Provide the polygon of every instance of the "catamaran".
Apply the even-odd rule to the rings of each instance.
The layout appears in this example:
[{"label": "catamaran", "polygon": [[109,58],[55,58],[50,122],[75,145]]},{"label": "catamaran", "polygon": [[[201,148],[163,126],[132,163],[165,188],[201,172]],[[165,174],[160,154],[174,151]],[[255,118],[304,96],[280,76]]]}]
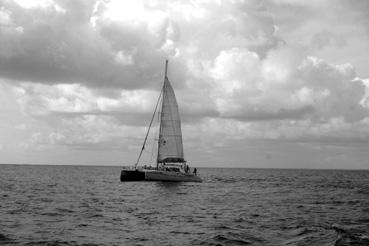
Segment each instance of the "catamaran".
[{"label": "catamaran", "polygon": [[[202,180],[197,174],[196,167],[192,171],[184,158],[180,116],[174,91],[167,76],[168,62],[166,59],[165,70],[164,83],[157,102],[145,137],[144,142],[138,157],[137,161],[133,167],[122,169],[120,179],[122,182],[127,181],[163,181],[186,182],[202,182]],[[158,143],[158,151],[157,155],[156,166],[152,167],[138,167],[138,164],[143,153],[148,136],[160,102],[161,102],[160,125]]]}]

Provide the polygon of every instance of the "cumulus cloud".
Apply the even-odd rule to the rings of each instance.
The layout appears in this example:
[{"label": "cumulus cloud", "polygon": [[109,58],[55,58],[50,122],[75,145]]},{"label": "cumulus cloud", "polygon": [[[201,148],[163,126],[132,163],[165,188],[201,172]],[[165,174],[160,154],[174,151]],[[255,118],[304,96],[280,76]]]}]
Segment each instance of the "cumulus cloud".
[{"label": "cumulus cloud", "polygon": [[[126,1],[50,1],[34,4],[21,1],[16,2],[8,1],[2,4],[1,19],[9,24],[1,29],[3,47],[0,51],[1,72],[2,76],[18,80],[28,80],[44,83],[84,83],[90,86],[132,88],[146,87],[157,81],[162,69],[162,62],[166,56],[185,60],[189,52],[195,51],[197,56],[214,57],[219,50],[234,47],[246,47],[263,55],[271,48],[277,46],[278,40],[274,34],[274,28],[272,19],[260,4],[251,3],[247,4],[224,2],[197,2],[183,3],[179,1],[161,2],[138,1],[134,3]],[[176,70],[175,77],[180,82],[184,81],[186,70],[183,68]],[[203,46],[207,49],[197,49]]]},{"label": "cumulus cloud", "polygon": [[153,109],[152,104],[156,101],[158,96],[156,92],[148,90],[122,90],[111,93],[107,96],[102,93],[98,90],[90,89],[79,84],[65,84],[49,85],[30,83],[22,83],[13,88],[17,96],[17,101],[23,113],[35,117],[46,117],[50,116],[71,118],[86,115],[107,115],[114,116],[119,119],[122,123],[130,125],[134,124],[139,125],[146,124],[146,119],[150,117]]},{"label": "cumulus cloud", "polygon": [[[121,49],[114,46],[114,37],[122,38],[128,41],[135,42],[134,37],[142,30],[136,29],[128,36],[123,33],[115,35],[110,39],[102,35],[102,29],[92,25],[90,21],[94,5],[94,1],[56,1],[55,5],[37,6],[30,8],[24,8],[16,3],[6,1],[1,8],[2,22],[8,22],[8,26],[3,24],[1,30],[2,44],[0,51],[0,71],[3,77],[18,80],[34,81],[48,84],[63,83],[83,83],[98,87],[140,87],[151,78],[156,76],[149,73],[144,73],[145,69],[133,65],[133,57],[134,51],[127,46]],[[160,51],[150,53],[154,56],[151,62],[157,62]],[[150,34],[142,43],[144,48],[152,39]],[[59,11],[60,7],[65,11]]]},{"label": "cumulus cloud", "polygon": [[[291,52],[288,47],[275,51],[271,51],[266,59],[261,59],[255,52],[251,52],[245,49],[233,49],[225,51],[221,51],[214,61],[205,62],[204,72],[200,75],[207,87],[209,95],[221,117],[230,118],[236,118],[242,120],[265,120],[310,118],[318,120],[328,120],[333,117],[343,116],[348,121],[358,121],[368,115],[368,109],[360,103],[364,96],[366,87],[363,80],[355,79],[356,75],[354,68],[351,64],[333,65],[315,57],[288,56]],[[299,53],[298,49],[294,52]]]}]

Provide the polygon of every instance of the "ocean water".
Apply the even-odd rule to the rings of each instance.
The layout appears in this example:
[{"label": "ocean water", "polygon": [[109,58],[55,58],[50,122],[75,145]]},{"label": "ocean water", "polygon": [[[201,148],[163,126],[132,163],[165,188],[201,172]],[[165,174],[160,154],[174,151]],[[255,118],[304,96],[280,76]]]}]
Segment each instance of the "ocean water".
[{"label": "ocean water", "polygon": [[204,183],[119,182],[120,167],[64,166],[0,165],[0,245],[187,245],[369,245],[369,171],[319,170],[251,169],[214,169],[200,168],[199,173],[204,179]]}]

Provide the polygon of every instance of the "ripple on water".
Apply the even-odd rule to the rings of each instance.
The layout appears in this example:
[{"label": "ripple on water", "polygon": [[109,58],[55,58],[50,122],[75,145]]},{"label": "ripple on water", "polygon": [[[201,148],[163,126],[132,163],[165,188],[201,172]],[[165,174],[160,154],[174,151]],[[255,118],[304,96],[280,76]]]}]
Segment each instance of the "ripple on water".
[{"label": "ripple on water", "polygon": [[0,245],[61,245],[65,246],[124,245],[324,245],[368,245],[369,204],[368,189],[369,172],[297,170],[233,169],[200,169],[200,175],[204,176],[205,183],[183,184],[176,184],[141,182],[119,183],[120,168],[108,167],[26,166],[0,166],[0,195],[1,199],[0,222]]},{"label": "ripple on water", "polygon": [[9,237],[5,235],[0,233],[0,244],[4,244],[13,242],[13,240]]},{"label": "ripple on water", "polygon": [[216,234],[213,236],[209,238],[205,238],[204,240],[193,240],[193,245],[215,246],[222,245],[265,245],[262,239],[249,235],[244,232],[243,233],[229,232],[225,232],[227,233],[222,233]]}]

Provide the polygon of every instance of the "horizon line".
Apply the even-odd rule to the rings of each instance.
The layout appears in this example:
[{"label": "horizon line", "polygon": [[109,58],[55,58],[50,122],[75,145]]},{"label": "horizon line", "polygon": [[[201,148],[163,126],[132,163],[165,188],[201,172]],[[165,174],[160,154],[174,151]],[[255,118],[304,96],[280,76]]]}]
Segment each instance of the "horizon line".
[{"label": "horizon line", "polygon": [[[218,167],[210,166],[196,166],[194,167],[201,168],[214,168],[235,169],[274,169],[295,170],[332,170],[361,171],[369,171],[369,168],[316,168],[309,168],[303,167],[299,168],[295,167],[250,167],[228,166],[222,166]],[[80,164],[52,164],[32,163],[0,163],[0,165],[6,165],[27,166],[65,166],[86,167],[119,167],[124,168],[122,167],[127,167],[127,165],[112,165]]]}]

